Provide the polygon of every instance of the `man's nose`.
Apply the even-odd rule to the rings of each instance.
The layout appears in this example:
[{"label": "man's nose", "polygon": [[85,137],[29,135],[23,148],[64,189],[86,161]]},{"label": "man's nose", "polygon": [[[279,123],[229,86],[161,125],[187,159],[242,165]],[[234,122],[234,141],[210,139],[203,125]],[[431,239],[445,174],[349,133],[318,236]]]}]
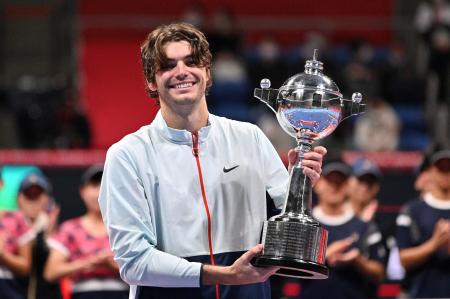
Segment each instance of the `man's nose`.
[{"label": "man's nose", "polygon": [[176,76],[181,76],[183,77],[187,75],[187,67],[183,60],[181,60],[177,62],[176,71]]}]

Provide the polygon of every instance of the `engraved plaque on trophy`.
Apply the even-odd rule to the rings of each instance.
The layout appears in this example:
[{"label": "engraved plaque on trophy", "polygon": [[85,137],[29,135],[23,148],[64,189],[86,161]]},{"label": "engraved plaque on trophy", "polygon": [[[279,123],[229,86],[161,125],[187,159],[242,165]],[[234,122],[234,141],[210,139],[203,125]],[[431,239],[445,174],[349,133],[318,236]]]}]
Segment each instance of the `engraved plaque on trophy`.
[{"label": "engraved plaque on trophy", "polygon": [[261,82],[261,88],[254,89],[254,96],[266,104],[275,112],[279,123],[286,132],[297,140],[298,159],[291,170],[287,196],[282,213],[264,222],[261,239],[264,246],[263,254],[255,258],[252,263],[257,266],[275,266],[280,268],[276,274],[286,276],[310,279],[326,279],[329,272],[325,264],[325,258],[328,232],[311,215],[312,188],[309,178],[303,174],[302,163],[302,158],[305,153],[311,150],[314,141],[325,137],[332,133],[341,121],[350,116],[364,112],[366,106],[361,103],[362,97],[361,93],[354,93],[351,100],[344,99],[337,86],[331,79],[322,73],[323,64],[315,58],[318,50],[314,50],[313,59],[306,61],[304,73],[297,74],[291,77],[278,89],[271,89],[269,80],[264,78]]}]

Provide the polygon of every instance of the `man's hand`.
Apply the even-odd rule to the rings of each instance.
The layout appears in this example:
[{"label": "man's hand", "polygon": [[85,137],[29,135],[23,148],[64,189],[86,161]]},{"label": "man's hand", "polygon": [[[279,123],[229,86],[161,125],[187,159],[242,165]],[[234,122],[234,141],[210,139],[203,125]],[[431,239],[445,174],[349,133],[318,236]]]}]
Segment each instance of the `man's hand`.
[{"label": "man's hand", "polygon": [[[327,152],[326,148],[322,146],[316,146],[312,151],[305,153],[302,161],[303,171],[306,176],[308,176],[311,181],[312,187],[319,180],[322,170],[322,166],[323,158]],[[295,149],[291,149],[288,153],[289,166],[288,167],[289,173],[294,165],[298,162],[298,153]]]},{"label": "man's hand", "polygon": [[254,267],[250,262],[253,258],[262,252],[263,247],[260,243],[245,253],[230,266],[226,267],[206,265],[203,266],[203,284],[208,285],[218,284],[231,285],[237,285],[257,283],[264,282],[280,268],[276,267]]}]

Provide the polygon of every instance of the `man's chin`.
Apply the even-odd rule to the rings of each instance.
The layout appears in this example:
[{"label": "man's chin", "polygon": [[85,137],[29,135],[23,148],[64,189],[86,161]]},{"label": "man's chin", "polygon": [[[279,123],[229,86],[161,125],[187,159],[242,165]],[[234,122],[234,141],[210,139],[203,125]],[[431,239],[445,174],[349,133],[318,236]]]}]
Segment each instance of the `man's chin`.
[{"label": "man's chin", "polygon": [[196,103],[199,100],[194,97],[190,96],[185,96],[187,97],[181,97],[176,100],[176,103],[179,105],[191,105]]},{"label": "man's chin", "polygon": [[187,104],[187,105],[196,103],[201,101],[202,96],[198,94],[187,93],[185,94],[181,94],[177,95],[174,97],[175,101],[179,104]]}]

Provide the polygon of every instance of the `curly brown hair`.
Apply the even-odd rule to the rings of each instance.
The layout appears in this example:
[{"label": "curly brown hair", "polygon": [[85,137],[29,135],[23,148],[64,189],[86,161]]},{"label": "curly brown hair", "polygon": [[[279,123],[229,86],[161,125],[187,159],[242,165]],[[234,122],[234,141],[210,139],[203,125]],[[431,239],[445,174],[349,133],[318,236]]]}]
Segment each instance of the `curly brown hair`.
[{"label": "curly brown hair", "polygon": [[[190,44],[194,61],[194,65],[201,67],[205,67],[208,73],[210,73],[212,56],[209,48],[209,44],[204,34],[192,25],[187,23],[174,23],[167,25],[162,25],[150,32],[141,47],[141,59],[145,78],[148,83],[156,83],[155,75],[166,62],[167,58],[164,49],[165,44],[169,42],[186,41]],[[155,98],[159,102],[157,90],[151,90],[146,83],[148,93],[151,98]],[[212,83],[211,76],[206,84],[206,94]]]}]

